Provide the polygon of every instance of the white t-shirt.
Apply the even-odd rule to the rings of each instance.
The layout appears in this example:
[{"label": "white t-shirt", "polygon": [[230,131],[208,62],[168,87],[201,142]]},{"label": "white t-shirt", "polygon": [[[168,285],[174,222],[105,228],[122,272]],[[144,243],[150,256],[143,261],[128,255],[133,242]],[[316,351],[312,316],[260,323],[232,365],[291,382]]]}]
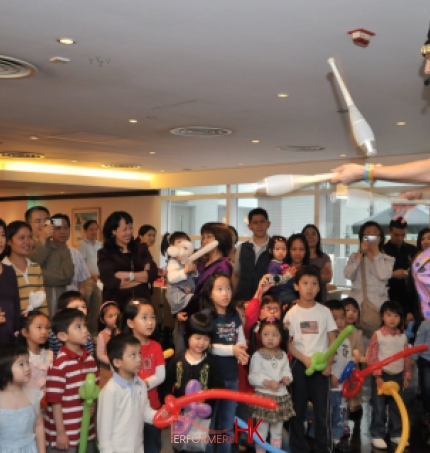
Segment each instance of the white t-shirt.
[{"label": "white t-shirt", "polygon": [[300,352],[305,355],[310,357],[316,352],[325,352],[328,348],[328,333],[337,330],[332,314],[328,308],[317,302],[312,308],[303,308],[298,305],[293,306],[286,314],[284,318],[284,324],[289,330],[289,334],[293,339],[292,345]]},{"label": "white t-shirt", "polygon": [[[348,338],[346,338],[337,350],[333,360],[332,367],[332,374],[340,379],[346,366],[352,359],[350,342]],[[330,389],[333,391],[338,391],[342,390],[342,384],[339,384],[338,387]]]}]

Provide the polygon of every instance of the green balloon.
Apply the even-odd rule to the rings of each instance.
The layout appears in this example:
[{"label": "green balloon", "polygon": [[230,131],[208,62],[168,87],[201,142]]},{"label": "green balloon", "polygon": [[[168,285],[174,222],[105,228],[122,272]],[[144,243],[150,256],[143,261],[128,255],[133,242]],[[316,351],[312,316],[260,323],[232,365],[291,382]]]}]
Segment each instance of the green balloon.
[{"label": "green balloon", "polygon": [[82,421],[81,422],[80,436],[78,453],[86,453],[88,440],[88,436],[91,416],[90,412],[90,408],[99,395],[100,389],[98,385],[96,385],[96,377],[94,373],[90,373],[86,376],[85,383],[79,388],[79,394],[80,398],[84,400]]},{"label": "green balloon", "polygon": [[310,376],[316,371],[323,371],[326,367],[330,358],[335,354],[337,350],[345,339],[354,329],[354,325],[349,325],[343,330],[325,353],[319,352],[314,353],[311,358],[311,364],[309,368],[305,372],[306,376]]}]

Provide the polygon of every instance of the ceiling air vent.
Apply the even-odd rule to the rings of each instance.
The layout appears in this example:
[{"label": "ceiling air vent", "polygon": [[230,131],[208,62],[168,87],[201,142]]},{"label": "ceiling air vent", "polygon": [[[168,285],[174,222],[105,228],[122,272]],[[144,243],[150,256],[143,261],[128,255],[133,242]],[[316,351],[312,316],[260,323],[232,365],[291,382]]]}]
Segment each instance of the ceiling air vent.
[{"label": "ceiling air vent", "polygon": [[17,79],[21,78],[30,77],[36,74],[37,70],[34,66],[27,62],[11,57],[0,55],[0,79]]},{"label": "ceiling air vent", "polygon": [[2,151],[4,152],[0,152],[0,157],[10,158],[27,159],[41,159],[46,158],[44,154],[28,152],[14,151]]},{"label": "ceiling air vent", "polygon": [[141,166],[136,164],[118,163],[106,163],[101,165],[104,168],[108,168],[127,169],[137,169],[141,168]]},{"label": "ceiling air vent", "polygon": [[192,137],[209,138],[229,135],[233,133],[230,129],[216,127],[198,126],[186,126],[188,127],[183,127],[171,129],[170,133],[174,135],[188,137]]},{"label": "ceiling air vent", "polygon": [[304,152],[321,151],[326,149],[327,148],[321,146],[315,145],[281,145],[283,146],[278,146],[276,149],[280,151],[300,151]]}]

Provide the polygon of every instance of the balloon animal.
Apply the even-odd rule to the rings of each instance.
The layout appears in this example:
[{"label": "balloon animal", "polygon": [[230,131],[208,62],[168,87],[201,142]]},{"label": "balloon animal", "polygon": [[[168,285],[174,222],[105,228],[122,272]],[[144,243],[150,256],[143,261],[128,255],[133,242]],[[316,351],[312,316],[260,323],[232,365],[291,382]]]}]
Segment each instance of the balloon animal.
[{"label": "balloon animal", "polygon": [[343,396],[346,398],[351,398],[357,395],[363,386],[365,377],[371,374],[375,371],[395,361],[410,355],[411,355],[428,350],[428,345],[421,345],[406,349],[387,358],[379,362],[373,364],[363,370],[353,369],[348,379],[344,382],[342,390]]},{"label": "balloon animal", "polygon": [[305,374],[310,377],[315,371],[322,371],[327,367],[328,361],[335,353],[345,339],[354,329],[354,325],[349,325],[343,330],[325,353],[319,352],[314,353],[311,358],[311,363],[310,367],[306,369]]},{"label": "balloon animal", "polygon": [[[208,418],[211,414],[212,410],[211,406],[205,403],[197,402],[192,402],[184,407],[184,416],[179,416],[177,420],[173,423],[173,433],[176,434],[186,435],[190,430],[193,423],[196,417],[203,418]],[[185,395],[191,395],[202,390],[200,382],[194,379],[188,382],[185,389]]]},{"label": "balloon animal", "polygon": [[172,395],[168,395],[165,399],[165,403],[156,413],[154,417],[154,425],[158,428],[164,428],[169,426],[178,419],[182,407],[189,405],[191,403],[201,401],[208,399],[226,399],[264,407],[271,409],[276,409],[278,407],[275,401],[271,399],[247,393],[237,392],[232,390],[216,389],[210,389],[176,398]]},{"label": "balloon animal", "polygon": [[78,453],[86,453],[87,450],[88,436],[91,415],[90,412],[90,408],[98,397],[100,392],[100,389],[98,385],[96,385],[96,377],[93,373],[89,373],[86,377],[85,382],[79,389],[79,394],[80,398],[84,400],[82,421],[81,422],[80,436]]}]

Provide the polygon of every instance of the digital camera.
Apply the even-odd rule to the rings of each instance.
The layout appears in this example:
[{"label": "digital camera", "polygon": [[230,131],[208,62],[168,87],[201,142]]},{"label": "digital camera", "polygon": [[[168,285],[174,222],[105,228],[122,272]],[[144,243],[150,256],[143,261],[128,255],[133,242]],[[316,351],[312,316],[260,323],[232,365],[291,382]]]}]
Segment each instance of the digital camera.
[{"label": "digital camera", "polygon": [[375,235],[367,235],[369,236],[365,236],[364,235],[363,240],[365,240],[369,242],[376,242],[378,239],[379,238]]}]

